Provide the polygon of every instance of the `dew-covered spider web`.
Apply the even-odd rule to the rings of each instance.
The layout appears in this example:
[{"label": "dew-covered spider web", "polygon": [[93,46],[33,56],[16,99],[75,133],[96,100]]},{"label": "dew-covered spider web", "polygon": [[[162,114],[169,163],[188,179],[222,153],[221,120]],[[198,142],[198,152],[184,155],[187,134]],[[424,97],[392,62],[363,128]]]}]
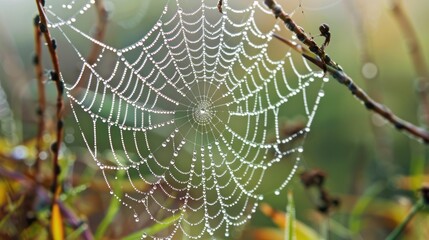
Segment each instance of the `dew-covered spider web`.
[{"label": "dew-covered spider web", "polygon": [[[308,133],[323,92],[323,72],[313,70],[302,57],[291,52],[288,47],[271,37],[274,32],[290,38],[283,26],[264,5],[262,1],[223,0],[223,14],[219,13],[216,0],[170,0],[158,8],[145,1],[106,3],[111,15],[107,36],[101,43],[93,37],[93,26],[96,18],[95,1],[72,1],[66,4],[49,2],[46,7],[51,31],[57,39],[58,49],[63,70],[61,78],[65,83],[66,92],[72,113],[77,122],[88,150],[100,169],[111,191],[111,195],[119,200],[138,229],[158,224],[167,224],[166,228],[152,235],[141,235],[156,238],[209,238],[213,236],[230,237],[234,229],[248,222],[265,196],[279,195],[297,170],[303,150],[303,140]],[[95,63],[88,63],[86,59],[92,46],[99,46],[101,50]],[[127,20],[116,18],[114,13],[123,8],[130,12]],[[151,21],[143,16],[151,14],[155,16]],[[128,184],[118,187],[119,180]],[[144,15],[139,11],[145,7]]]}]

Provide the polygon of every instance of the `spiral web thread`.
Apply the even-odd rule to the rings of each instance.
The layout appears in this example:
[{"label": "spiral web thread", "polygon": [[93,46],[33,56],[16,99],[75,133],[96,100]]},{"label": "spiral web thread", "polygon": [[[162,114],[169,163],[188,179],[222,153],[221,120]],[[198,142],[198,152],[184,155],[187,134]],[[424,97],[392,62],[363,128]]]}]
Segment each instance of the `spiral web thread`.
[{"label": "spiral web thread", "polygon": [[[92,38],[90,34],[79,28],[79,21],[89,21],[85,18],[95,1],[84,2],[74,1],[61,7],[73,13],[64,18],[58,14],[54,5],[47,6],[51,30],[70,47],[69,51],[62,49],[68,59],[74,55],[81,68],[76,78],[62,76],[71,108],[90,153],[101,170],[113,196],[133,213],[137,229],[157,223],[170,226],[151,237],[168,239],[174,237],[203,238],[221,234],[228,238],[233,227],[241,226],[248,221],[265,195],[279,195],[291,179],[298,167],[304,138],[308,132],[323,93],[324,74],[312,70],[300,56],[293,57],[289,49],[272,39],[272,33],[282,31],[280,25],[260,0],[237,4],[242,1],[224,1],[223,14],[218,13],[217,1],[169,0],[159,19],[146,34],[127,47],[117,48]],[[95,65],[87,63],[84,57],[86,50],[77,44],[78,40],[101,46],[102,50]],[[283,128],[284,118],[297,118],[304,122],[303,127],[286,134]],[[133,190],[119,195],[114,187],[119,178],[127,178]],[[99,154],[104,150],[109,156]]]}]

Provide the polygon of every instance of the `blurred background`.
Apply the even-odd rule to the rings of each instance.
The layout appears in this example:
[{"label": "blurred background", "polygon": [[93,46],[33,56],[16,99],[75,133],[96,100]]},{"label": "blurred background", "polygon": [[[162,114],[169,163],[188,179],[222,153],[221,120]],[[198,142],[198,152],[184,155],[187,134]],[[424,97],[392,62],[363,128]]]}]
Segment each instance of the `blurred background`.
[{"label": "blurred background", "polygon": [[[287,189],[293,192],[297,224],[298,239],[324,238],[333,239],[383,239],[402,223],[414,204],[420,200],[419,190],[425,182],[429,182],[426,146],[416,139],[396,130],[382,119],[370,112],[341,85],[332,79],[325,87],[325,96],[315,117],[311,133],[307,136],[303,158],[304,169],[312,174],[316,168],[324,179],[323,188],[335,200],[326,211],[320,209],[320,188],[305,187],[297,175]],[[414,0],[405,1],[385,0],[380,1],[358,0],[278,0],[287,11],[293,12],[293,19],[314,37],[319,34],[319,25],[326,22],[330,27],[331,41],[326,51],[338,63],[353,80],[375,99],[389,107],[396,115],[424,128],[429,124],[424,118],[426,110],[419,94],[428,90],[427,61],[429,54],[429,33],[427,29],[429,2]],[[0,0],[2,7],[0,11],[0,158],[1,162],[0,181],[0,238],[7,239],[11,236],[19,236],[23,239],[45,239],[49,234],[45,231],[37,237],[36,233],[47,226],[48,202],[48,191],[41,193],[35,208],[32,200],[22,192],[26,181],[11,173],[26,174],[33,164],[37,131],[37,87],[32,61],[34,52],[33,19],[36,13],[35,3],[21,0],[10,1]],[[86,227],[81,227],[81,221],[87,223],[94,235],[108,239],[118,239],[130,233],[126,219],[115,206],[93,160],[88,154],[70,113],[66,117],[63,157],[70,173],[62,173],[63,181],[67,182],[72,190],[63,195],[76,223],[67,225],[68,239],[81,239]],[[279,196],[266,199],[265,210],[257,211],[251,222],[232,237],[239,239],[285,239],[282,224],[287,203],[287,190]],[[105,40],[118,46],[128,44],[138,37],[119,34],[121,28],[114,21],[130,24],[130,12],[137,11],[142,15],[139,21],[151,25],[155,23],[165,1],[147,1],[138,8],[131,4],[122,11],[115,12],[115,2],[104,1],[107,10],[114,13],[113,26],[108,26]],[[403,239],[429,239],[427,214],[419,213],[403,232]],[[43,136],[46,143],[52,142],[53,134],[56,91],[53,83],[46,83],[48,101],[47,116],[53,117],[46,124],[47,133]],[[51,166],[47,160],[42,165],[45,189],[49,189]],[[61,62],[63,70],[73,72],[74,62]],[[48,55],[44,52],[45,66],[49,66]],[[412,62],[420,56],[427,62]],[[48,159],[50,154],[47,150],[41,159]],[[419,49],[411,43],[416,40],[419,44]],[[322,43],[324,39],[315,37],[317,42]],[[404,21],[409,21],[410,25],[404,25]],[[415,31],[417,39],[410,32]]]}]

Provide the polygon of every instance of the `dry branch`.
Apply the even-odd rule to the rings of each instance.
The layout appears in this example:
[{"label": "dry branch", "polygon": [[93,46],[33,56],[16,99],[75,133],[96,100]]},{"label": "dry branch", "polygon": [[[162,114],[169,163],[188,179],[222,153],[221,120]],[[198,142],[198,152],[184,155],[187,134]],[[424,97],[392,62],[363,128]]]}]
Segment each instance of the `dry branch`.
[{"label": "dry branch", "polygon": [[[102,42],[105,36],[106,32],[107,25],[108,19],[108,13],[105,8],[103,0],[95,0],[95,4],[97,15],[97,21],[94,32],[93,37],[95,41],[92,45],[90,52],[86,58],[89,65],[96,63],[98,57],[102,49],[101,45],[97,44],[97,42]],[[88,68],[84,68],[81,79],[87,79],[91,73],[91,72]],[[79,82],[75,89],[78,91],[86,81],[79,81]]]},{"label": "dry branch", "polygon": [[56,108],[56,120],[57,124],[56,129],[56,141],[52,144],[51,148],[53,152],[53,172],[52,195],[53,193],[52,202],[52,208],[55,206],[61,192],[61,187],[59,183],[60,166],[59,165],[59,157],[60,149],[63,137],[63,98],[64,84],[60,77],[61,73],[58,58],[56,52],[56,46],[55,42],[52,38],[49,31],[47,21],[46,14],[44,10],[44,0],[36,0],[37,7],[40,18],[39,28],[43,35],[47,44],[51,61],[54,69],[50,74],[51,80],[55,82],[56,86],[57,93]]},{"label": "dry branch", "polygon": [[44,118],[46,105],[46,101],[44,83],[44,75],[42,63],[41,61],[42,53],[41,32],[39,26],[40,21],[40,17],[38,14],[34,19],[34,28],[35,50],[35,54],[33,60],[33,64],[34,64],[37,83],[38,93],[38,106],[37,110],[38,122],[38,128],[36,146],[36,158],[34,166],[34,176],[36,180],[38,180],[40,167],[40,160],[41,162],[40,156],[43,149],[43,135],[45,131],[45,120]]},{"label": "dry branch", "polygon": [[294,33],[295,33],[298,39],[310,49],[308,50],[301,45],[276,35],[275,37],[288,45],[318,67],[330,73],[332,77],[342,84],[346,86],[353,95],[357,98],[365,105],[367,109],[379,115],[396,127],[397,130],[402,130],[423,141],[424,143],[429,144],[429,132],[410,123],[398,117],[389,109],[385,106],[375,101],[362,89],[353,82],[353,81],[326,53],[305,33],[303,28],[297,25],[289,15],[283,11],[282,7],[273,0],[265,0],[265,4],[272,10],[276,18],[280,18],[285,24],[288,29]]},{"label": "dry branch", "polygon": [[416,72],[419,78],[418,84],[418,88],[419,98],[422,109],[423,118],[425,122],[426,126],[429,126],[429,99],[428,95],[429,87],[429,69],[424,58],[422,48],[420,44],[418,39],[417,34],[410,20],[406,14],[404,10],[400,0],[392,0],[392,10],[393,14],[399,25],[400,29],[407,44],[408,50],[411,57],[412,62]]}]

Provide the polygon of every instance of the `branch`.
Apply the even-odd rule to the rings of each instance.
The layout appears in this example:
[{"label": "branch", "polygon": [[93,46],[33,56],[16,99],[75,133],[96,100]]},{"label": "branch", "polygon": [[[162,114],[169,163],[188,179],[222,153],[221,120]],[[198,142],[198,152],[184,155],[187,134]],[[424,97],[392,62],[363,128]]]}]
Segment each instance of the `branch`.
[{"label": "branch", "polygon": [[429,105],[428,92],[429,70],[426,63],[421,46],[418,40],[417,34],[410,20],[404,11],[400,0],[392,0],[393,7],[392,8],[393,13],[399,25],[401,31],[407,44],[408,50],[410,54],[413,65],[417,74],[419,78],[418,84],[418,88],[420,101],[421,107],[422,105],[423,116],[426,126],[429,126]]},{"label": "branch", "polygon": [[[95,0],[95,4],[97,15],[97,22],[95,27],[95,31],[93,35],[94,40],[96,40],[92,46],[90,52],[87,57],[87,62],[89,65],[93,65],[97,60],[98,57],[103,47],[95,42],[101,42],[104,38],[106,31],[108,17],[108,13],[105,8],[103,1],[104,0]],[[91,72],[88,68],[84,68],[81,79],[87,79]],[[83,84],[87,82],[84,81],[79,81],[79,82],[75,89],[78,91]]]},{"label": "branch", "polygon": [[42,53],[41,32],[39,26],[40,21],[40,17],[38,14],[34,19],[34,28],[35,50],[35,54],[33,60],[37,82],[38,92],[38,99],[39,105],[37,110],[38,122],[38,128],[36,146],[36,158],[34,166],[34,176],[37,182],[39,177],[40,165],[40,153],[42,152],[43,144],[43,134],[45,130],[45,124],[44,117],[46,106],[45,88],[43,83],[44,79],[43,72],[43,67],[41,61]]},{"label": "branch", "polygon": [[43,34],[48,47],[49,52],[52,64],[54,69],[51,73],[51,80],[55,81],[57,93],[56,108],[56,119],[57,123],[56,130],[56,141],[51,145],[51,149],[53,152],[53,172],[52,195],[53,193],[52,202],[52,210],[56,204],[58,200],[59,196],[61,192],[61,187],[59,184],[59,176],[60,172],[59,159],[59,152],[61,144],[63,137],[63,121],[62,117],[63,113],[63,98],[64,84],[60,78],[60,70],[58,58],[56,52],[56,43],[52,38],[49,31],[47,21],[46,14],[44,10],[44,0],[35,0],[40,18],[39,29]]},{"label": "branch", "polygon": [[429,144],[429,132],[410,123],[400,118],[393,113],[385,106],[375,101],[366,94],[365,91],[355,84],[351,78],[319,47],[317,45],[304,31],[302,27],[298,26],[291,18],[288,14],[283,11],[280,5],[279,5],[273,0],[265,0],[265,4],[272,10],[276,18],[282,19],[289,30],[295,33],[298,39],[304,44],[309,47],[309,50],[298,44],[277,35],[273,36],[289,46],[318,67],[330,73],[332,77],[338,81],[341,84],[345,85],[353,95],[357,98],[365,105],[367,109],[379,115],[396,127],[397,130],[402,130],[421,140],[426,144]]}]

